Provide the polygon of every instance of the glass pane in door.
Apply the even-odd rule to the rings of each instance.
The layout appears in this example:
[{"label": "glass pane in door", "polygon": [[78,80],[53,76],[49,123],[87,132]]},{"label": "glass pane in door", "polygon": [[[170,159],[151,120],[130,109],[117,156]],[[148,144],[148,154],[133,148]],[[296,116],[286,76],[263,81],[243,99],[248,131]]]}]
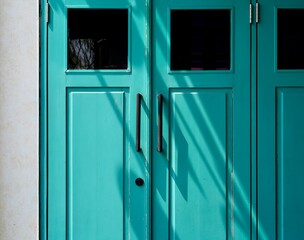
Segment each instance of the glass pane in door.
[{"label": "glass pane in door", "polygon": [[231,27],[230,14],[230,10],[171,10],[171,70],[230,70],[230,64],[231,54],[230,45],[230,32]]},{"label": "glass pane in door", "polygon": [[278,57],[278,69],[304,69],[304,16],[304,9],[278,9],[277,25]]},{"label": "glass pane in door", "polygon": [[128,57],[128,9],[68,9],[68,69],[127,69]]}]

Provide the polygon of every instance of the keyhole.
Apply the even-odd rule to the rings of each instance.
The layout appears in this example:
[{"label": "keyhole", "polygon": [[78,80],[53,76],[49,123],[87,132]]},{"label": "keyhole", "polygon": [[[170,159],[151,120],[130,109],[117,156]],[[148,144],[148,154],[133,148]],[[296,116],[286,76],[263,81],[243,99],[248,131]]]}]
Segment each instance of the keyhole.
[{"label": "keyhole", "polygon": [[142,178],[138,178],[135,180],[135,184],[138,186],[142,186],[144,184],[144,180]]}]

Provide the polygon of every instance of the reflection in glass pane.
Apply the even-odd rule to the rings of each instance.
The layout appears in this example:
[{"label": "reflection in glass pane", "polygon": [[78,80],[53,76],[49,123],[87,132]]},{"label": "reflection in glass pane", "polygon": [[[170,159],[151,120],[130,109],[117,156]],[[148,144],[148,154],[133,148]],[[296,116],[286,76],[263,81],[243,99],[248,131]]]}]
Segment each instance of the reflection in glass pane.
[{"label": "reflection in glass pane", "polygon": [[277,22],[278,30],[277,32],[278,36],[278,69],[304,69],[304,9],[279,9],[278,12],[278,24]]},{"label": "reflection in glass pane", "polygon": [[68,69],[127,69],[128,55],[128,11],[125,9],[68,9]]},{"label": "reflection in glass pane", "polygon": [[230,70],[230,37],[231,24],[230,17],[230,10],[171,10],[171,70]]}]

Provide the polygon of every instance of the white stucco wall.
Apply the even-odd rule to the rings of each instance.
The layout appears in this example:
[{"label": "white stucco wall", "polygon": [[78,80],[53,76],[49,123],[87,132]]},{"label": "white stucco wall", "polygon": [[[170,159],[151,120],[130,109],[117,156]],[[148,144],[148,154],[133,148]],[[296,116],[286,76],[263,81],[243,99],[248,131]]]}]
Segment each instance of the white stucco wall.
[{"label": "white stucco wall", "polygon": [[38,0],[17,1],[7,0],[1,0],[0,3],[0,240],[33,240],[38,239],[38,85],[39,81],[38,74],[38,29],[39,24],[38,13]]}]

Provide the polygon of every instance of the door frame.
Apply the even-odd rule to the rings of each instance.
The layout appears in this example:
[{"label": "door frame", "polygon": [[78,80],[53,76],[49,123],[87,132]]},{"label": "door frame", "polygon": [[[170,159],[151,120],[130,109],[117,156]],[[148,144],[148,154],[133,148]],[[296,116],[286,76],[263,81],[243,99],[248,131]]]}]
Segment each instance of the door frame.
[{"label": "door frame", "polygon": [[47,199],[47,177],[48,179],[47,170],[47,143],[47,124],[48,126],[47,117],[47,41],[47,20],[49,12],[47,8],[47,0],[39,0],[38,4],[40,9],[39,10],[40,13],[39,28],[40,35],[39,40],[39,67],[40,71],[39,76],[39,97],[40,95],[39,102],[39,239],[43,240],[47,240],[47,208],[48,204]]}]

